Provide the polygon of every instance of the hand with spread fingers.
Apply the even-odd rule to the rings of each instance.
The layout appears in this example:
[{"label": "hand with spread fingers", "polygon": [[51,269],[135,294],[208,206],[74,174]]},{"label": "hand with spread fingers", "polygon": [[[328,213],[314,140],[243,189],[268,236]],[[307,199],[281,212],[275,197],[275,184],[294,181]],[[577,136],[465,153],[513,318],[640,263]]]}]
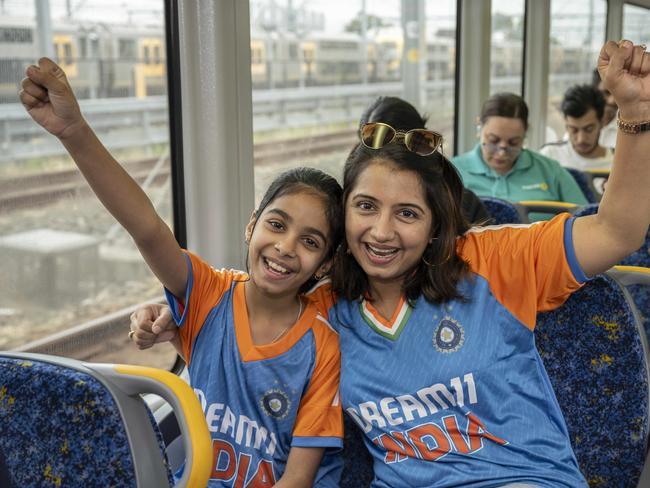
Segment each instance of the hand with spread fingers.
[{"label": "hand with spread fingers", "polygon": [[605,87],[614,97],[619,108],[621,118],[627,120],[650,120],[650,54],[646,52],[646,45],[634,45],[631,41],[623,40],[618,42],[608,41],[601,50],[598,61],[598,70]]},{"label": "hand with spread fingers", "polygon": [[154,344],[171,341],[176,346],[178,342],[178,332],[177,327],[172,318],[170,310],[167,306],[158,304],[148,304],[134,311],[130,317],[130,328],[129,337],[136,345],[141,350],[150,349]]},{"label": "hand with spread fingers", "polygon": [[40,58],[37,65],[30,65],[25,71],[26,77],[21,82],[22,89],[19,93],[19,98],[29,114],[38,124],[44,127],[47,131],[61,139],[76,131],[76,129],[86,124],[82,116],[75,96],[63,70],[49,58]]}]

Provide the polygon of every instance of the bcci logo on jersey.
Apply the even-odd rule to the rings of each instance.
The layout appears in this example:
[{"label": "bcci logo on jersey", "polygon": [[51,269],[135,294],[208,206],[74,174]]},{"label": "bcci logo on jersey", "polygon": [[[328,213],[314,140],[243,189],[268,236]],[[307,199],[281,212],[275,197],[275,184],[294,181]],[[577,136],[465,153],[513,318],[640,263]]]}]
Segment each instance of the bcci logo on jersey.
[{"label": "bcci logo on jersey", "polygon": [[433,343],[434,347],[440,352],[445,353],[452,353],[458,351],[462,346],[464,342],[464,330],[460,324],[455,320],[449,317],[444,317],[439,323],[434,332]]},{"label": "bcci logo on jersey", "polygon": [[278,389],[273,389],[266,392],[263,396],[260,401],[262,408],[266,414],[276,419],[283,419],[288,415],[291,404],[288,396],[282,391]]}]

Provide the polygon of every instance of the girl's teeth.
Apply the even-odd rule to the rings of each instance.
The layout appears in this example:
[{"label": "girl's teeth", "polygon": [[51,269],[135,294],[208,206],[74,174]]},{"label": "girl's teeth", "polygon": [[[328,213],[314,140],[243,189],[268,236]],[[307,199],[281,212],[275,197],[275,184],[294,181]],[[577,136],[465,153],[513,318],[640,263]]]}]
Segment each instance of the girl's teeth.
[{"label": "girl's teeth", "polygon": [[266,260],[267,265],[274,270],[279,272],[281,273],[288,274],[289,272],[288,270],[278,264],[268,260]]}]

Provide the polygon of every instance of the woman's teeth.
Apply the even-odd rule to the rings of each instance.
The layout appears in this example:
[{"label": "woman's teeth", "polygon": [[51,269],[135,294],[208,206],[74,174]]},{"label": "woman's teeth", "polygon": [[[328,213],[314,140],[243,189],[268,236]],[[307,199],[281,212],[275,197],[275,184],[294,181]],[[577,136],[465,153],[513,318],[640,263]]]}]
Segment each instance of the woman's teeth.
[{"label": "woman's teeth", "polygon": [[396,253],[398,250],[397,248],[385,249],[379,249],[369,244],[366,244],[366,248],[373,254],[379,257],[386,257]]}]

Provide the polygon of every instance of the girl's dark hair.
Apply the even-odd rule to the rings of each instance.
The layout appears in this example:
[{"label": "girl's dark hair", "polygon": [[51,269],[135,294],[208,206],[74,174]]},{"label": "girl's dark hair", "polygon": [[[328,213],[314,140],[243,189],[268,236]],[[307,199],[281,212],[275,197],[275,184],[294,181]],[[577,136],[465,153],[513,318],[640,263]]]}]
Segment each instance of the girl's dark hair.
[{"label": "girl's dark hair", "polygon": [[[335,178],[317,169],[308,167],[298,167],[286,171],[277,176],[270,185],[262,198],[258,208],[254,211],[257,219],[272,201],[285,195],[303,192],[311,193],[323,199],[326,217],[329,225],[329,238],[328,247],[324,261],[332,258],[344,234],[344,221],[341,202],[342,196],[342,188]],[[299,289],[301,293],[310,289],[314,285],[314,280],[310,280]],[[257,220],[253,228],[257,225]],[[248,264],[248,255],[246,260]]]},{"label": "girl's dark hair", "polygon": [[528,129],[528,108],[523,98],[513,93],[509,93],[505,92],[492,95],[483,104],[480,116],[480,121],[483,125],[490,116],[497,116],[511,118],[516,118],[522,121],[526,130]]},{"label": "girl's dark hair", "polygon": [[[468,230],[469,225],[463,216],[461,209],[463,186],[461,179],[454,167],[441,153],[435,152],[428,156],[421,156],[407,150],[403,144],[390,144],[379,149],[370,149],[358,144],[349,154],[344,168],[343,181],[344,190],[342,201],[344,207],[361,174],[373,164],[391,164],[400,170],[411,171],[418,175],[423,187],[426,201],[432,213],[432,241],[426,248],[421,259],[402,285],[408,301],[414,302],[421,294],[430,302],[437,303],[464,297],[458,293],[457,286],[459,280],[468,270],[468,265],[456,253],[457,238]],[[356,300],[370,292],[367,276],[352,255],[348,254],[347,242],[343,240],[335,256],[332,277],[333,292],[346,300]]]},{"label": "girl's dark hair", "polygon": [[383,97],[378,98],[368,106],[362,115],[359,122],[359,128],[368,123],[373,122],[381,122],[392,126],[401,130],[407,130],[424,128],[426,124],[427,118],[421,116],[415,107],[405,100],[395,97]]}]

